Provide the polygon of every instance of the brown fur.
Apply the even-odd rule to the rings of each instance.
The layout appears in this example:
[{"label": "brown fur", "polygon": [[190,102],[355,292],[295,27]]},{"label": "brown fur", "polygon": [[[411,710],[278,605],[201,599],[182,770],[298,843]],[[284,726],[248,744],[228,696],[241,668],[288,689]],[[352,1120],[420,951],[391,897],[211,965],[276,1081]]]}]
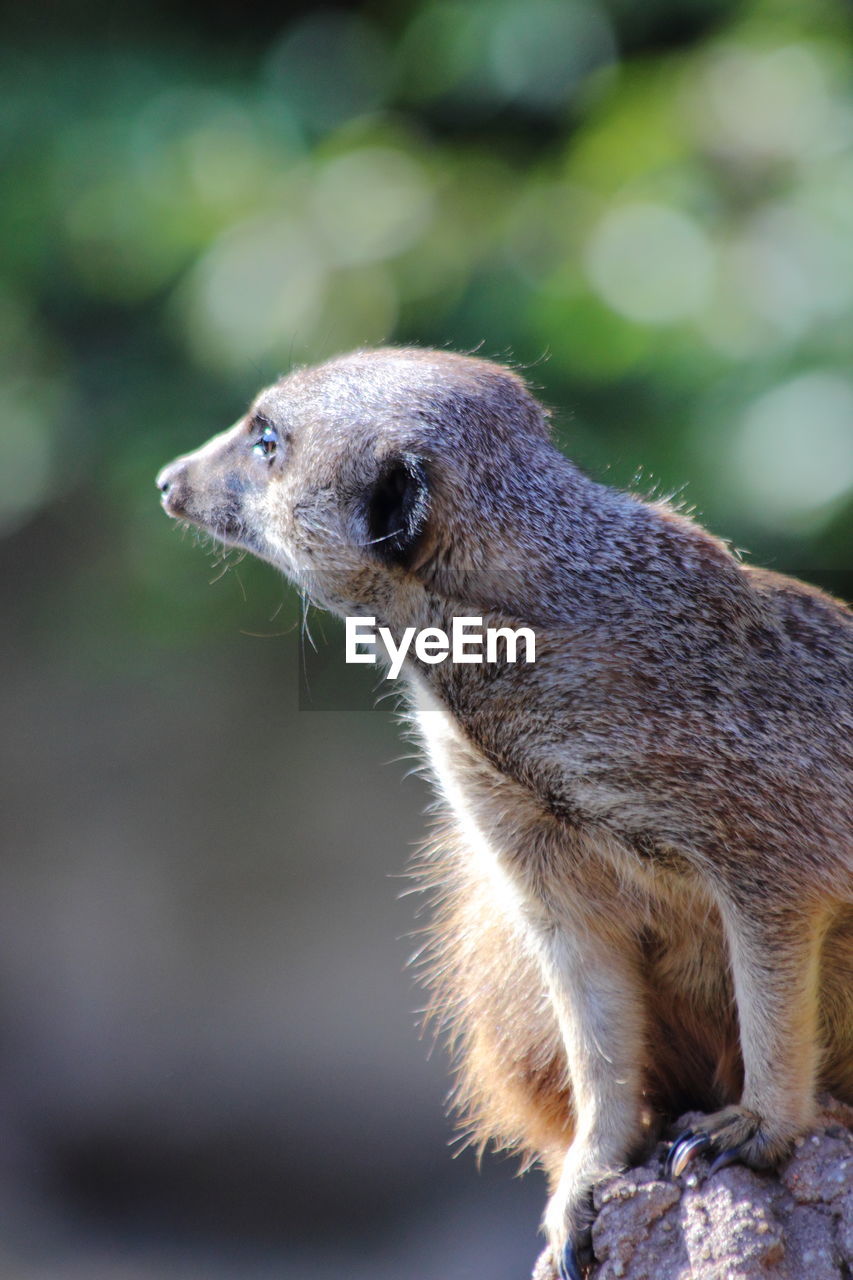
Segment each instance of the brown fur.
[{"label": "brown fur", "polygon": [[[717,1148],[734,1147],[754,1166],[777,1162],[808,1124],[818,1087],[853,1103],[853,816],[851,812],[853,620],[844,605],[789,578],[740,565],[718,539],[667,506],[606,488],[583,476],[549,441],[546,416],[517,375],[485,361],[422,350],[365,351],[290,376],[265,391],[238,425],[159,476],[166,509],[272,561],[316,599],[341,613],[374,616],[398,637],[404,626],[449,628],[453,616],[482,615],[486,625],[531,626],[538,633],[535,665],[432,665],[407,660],[414,721],[438,788],[443,824],[420,871],[437,899],[426,962],[439,1013],[457,1045],[458,1101],[465,1128],[478,1145],[493,1140],[545,1165],[553,1188],[545,1219],[554,1268],[567,1238],[584,1239],[594,1181],[638,1153],[662,1118],[690,1106],[711,1110],[704,1125]],[[271,423],[277,440],[268,457],[258,442]]]}]

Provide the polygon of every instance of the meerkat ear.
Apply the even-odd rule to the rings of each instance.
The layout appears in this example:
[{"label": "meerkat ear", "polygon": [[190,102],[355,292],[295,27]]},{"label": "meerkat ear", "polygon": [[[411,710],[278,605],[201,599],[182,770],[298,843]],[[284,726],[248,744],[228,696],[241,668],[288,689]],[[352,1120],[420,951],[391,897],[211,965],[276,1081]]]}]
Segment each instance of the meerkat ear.
[{"label": "meerkat ear", "polygon": [[369,547],[381,560],[410,568],[415,560],[419,545],[426,527],[429,510],[429,490],[424,464],[411,454],[397,454],[383,460],[377,478],[366,494],[365,508]]}]

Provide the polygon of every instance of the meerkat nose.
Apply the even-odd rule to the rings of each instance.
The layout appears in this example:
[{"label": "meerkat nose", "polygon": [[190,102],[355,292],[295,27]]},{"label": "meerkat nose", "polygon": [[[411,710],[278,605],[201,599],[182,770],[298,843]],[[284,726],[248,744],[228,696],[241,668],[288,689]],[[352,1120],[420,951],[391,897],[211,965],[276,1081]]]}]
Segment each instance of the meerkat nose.
[{"label": "meerkat nose", "polygon": [[182,514],[186,492],[186,483],[187,468],[184,461],[179,460],[169,464],[158,473],[155,482],[161,494],[161,502],[167,513],[173,515]]},{"label": "meerkat nose", "polygon": [[158,474],[155,481],[156,485],[165,498],[168,494],[180,472],[184,470],[184,464],[180,462],[172,462],[162,469]]}]

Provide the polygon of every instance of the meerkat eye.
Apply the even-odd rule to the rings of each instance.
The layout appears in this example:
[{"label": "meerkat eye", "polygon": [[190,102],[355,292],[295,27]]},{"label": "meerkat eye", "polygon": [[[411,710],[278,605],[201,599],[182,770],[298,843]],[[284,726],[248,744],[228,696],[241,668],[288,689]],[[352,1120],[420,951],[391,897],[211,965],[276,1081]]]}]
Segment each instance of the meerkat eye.
[{"label": "meerkat eye", "polygon": [[277,428],[270,423],[259,419],[257,426],[263,428],[253,447],[253,453],[263,458],[270,459],[275,455],[279,442],[279,434]]}]

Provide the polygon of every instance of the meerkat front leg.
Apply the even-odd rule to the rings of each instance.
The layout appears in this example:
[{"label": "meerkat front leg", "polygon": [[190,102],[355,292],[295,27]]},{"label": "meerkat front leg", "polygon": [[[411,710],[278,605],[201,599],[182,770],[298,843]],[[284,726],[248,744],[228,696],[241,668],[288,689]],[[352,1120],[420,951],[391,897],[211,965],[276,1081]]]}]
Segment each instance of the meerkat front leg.
[{"label": "meerkat front leg", "polygon": [[644,1046],[643,988],[640,982],[634,942],[620,931],[616,937],[612,928],[597,931],[588,917],[582,924],[552,925],[537,932],[537,949],[565,1047],[575,1113],[575,1134],[545,1211],[543,1227],[548,1239],[552,1272],[569,1280],[580,1280],[579,1259],[588,1253],[592,1216],[591,1191],[597,1180],[628,1162],[642,1139],[642,1085]]},{"label": "meerkat front leg", "polygon": [[802,908],[782,907],[769,902],[762,918],[742,912],[728,903],[721,904],[734,982],[745,1076],[741,1102],[704,1118],[673,1145],[668,1160],[669,1171],[677,1176],[700,1151],[715,1151],[711,1172],[737,1160],[757,1169],[775,1166],[788,1154],[796,1137],[806,1128],[813,1112],[816,1076],[820,1058],[819,1027],[819,969],[825,923],[820,915]]}]

